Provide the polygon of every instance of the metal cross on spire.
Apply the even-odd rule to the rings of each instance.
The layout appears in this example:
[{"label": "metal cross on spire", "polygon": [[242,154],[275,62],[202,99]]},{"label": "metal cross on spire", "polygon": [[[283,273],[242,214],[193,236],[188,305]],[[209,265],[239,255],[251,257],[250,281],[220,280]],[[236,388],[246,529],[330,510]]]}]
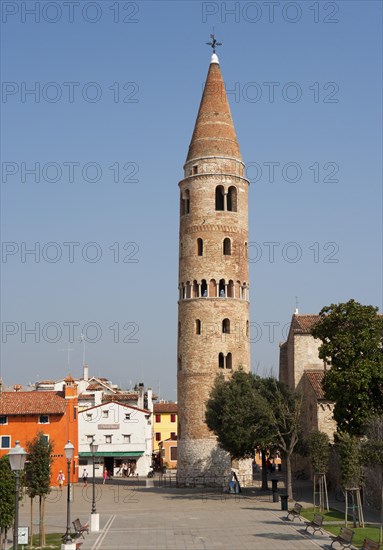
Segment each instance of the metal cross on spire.
[{"label": "metal cross on spire", "polygon": [[211,39],[211,42],[205,43],[208,45],[212,47],[213,53],[215,53],[216,47],[222,45],[222,43],[216,41],[214,33],[210,35]]}]

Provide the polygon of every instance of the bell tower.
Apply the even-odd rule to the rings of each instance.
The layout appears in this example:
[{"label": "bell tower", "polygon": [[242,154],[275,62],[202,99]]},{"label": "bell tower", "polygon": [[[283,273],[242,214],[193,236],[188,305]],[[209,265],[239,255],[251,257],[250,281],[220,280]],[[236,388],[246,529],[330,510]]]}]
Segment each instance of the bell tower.
[{"label": "bell tower", "polygon": [[244,176],[244,168],[217,55],[213,53],[184,169],[184,177],[180,182],[179,279],[177,364],[178,406],[178,475],[180,480],[199,475],[224,475],[230,467],[230,457],[218,447],[215,436],[205,424],[205,405],[218,372],[229,378],[232,372],[241,368],[248,371],[250,367],[249,316],[249,281],[247,252],[248,236],[248,181]]}]

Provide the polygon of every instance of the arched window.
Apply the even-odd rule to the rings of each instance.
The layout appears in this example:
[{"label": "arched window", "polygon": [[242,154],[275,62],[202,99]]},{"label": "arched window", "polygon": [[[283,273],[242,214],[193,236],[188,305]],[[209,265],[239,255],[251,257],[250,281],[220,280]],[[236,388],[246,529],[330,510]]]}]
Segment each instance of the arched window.
[{"label": "arched window", "polygon": [[232,369],[232,354],[230,353],[228,353],[226,357],[226,369]]},{"label": "arched window", "polygon": [[198,284],[196,280],[194,280],[193,283],[193,288],[192,297],[194,298],[198,298],[199,296],[199,291]]},{"label": "arched window", "polygon": [[224,209],[224,190],[223,186],[217,186],[215,190],[215,210],[218,211],[223,211]]},{"label": "arched window", "polygon": [[224,356],[222,352],[220,354],[219,352],[218,363],[218,367],[223,369],[224,367]]},{"label": "arched window", "polygon": [[219,297],[224,297],[226,296],[226,292],[225,281],[226,280],[222,279],[219,282]]},{"label": "arched window", "polygon": [[196,319],[195,324],[195,330],[197,335],[200,335],[201,333],[201,323],[200,319]]},{"label": "arched window", "polygon": [[230,238],[225,238],[223,242],[223,254],[226,255],[231,255],[231,242]]},{"label": "arched window", "polygon": [[246,324],[246,337],[249,337],[249,322],[247,319]]},{"label": "arched window", "polygon": [[186,299],[190,299],[191,297],[191,286],[190,281],[187,281],[186,286]]},{"label": "arched window", "polygon": [[183,243],[184,242],[180,241],[179,248],[179,255],[181,259],[183,256]]},{"label": "arched window", "polygon": [[232,186],[230,186],[228,190],[227,205],[227,210],[236,212],[237,210],[237,191],[236,187]]},{"label": "arched window", "polygon": [[244,244],[244,257],[247,258],[248,256],[248,244],[246,241]]},{"label": "arched window", "polygon": [[217,287],[215,279],[211,279],[210,281],[209,290],[209,296],[212,297],[216,297],[217,293]]},{"label": "arched window", "polygon": [[243,298],[244,300],[248,300],[248,287],[246,282],[244,282],[243,285]]},{"label": "arched window", "polygon": [[207,284],[205,279],[204,278],[201,282],[201,293],[202,297],[208,297]]},{"label": "arched window", "polygon": [[230,334],[230,320],[227,318],[225,318],[222,322],[222,333]]},{"label": "arched window", "polygon": [[242,295],[241,294],[241,285],[240,281],[237,281],[236,283],[236,287],[235,292],[236,298],[241,299]]},{"label": "arched window", "polygon": [[181,354],[178,358],[177,365],[177,367],[179,371],[182,370],[182,357]]},{"label": "arched window", "polygon": [[227,297],[232,298],[234,297],[234,284],[233,280],[229,280],[228,286],[227,289]]},{"label": "arched window", "polygon": [[198,238],[197,241],[197,252],[198,256],[203,256],[203,240],[200,238]]},{"label": "arched window", "polygon": [[182,336],[181,335],[181,322],[178,322],[178,337]]},{"label": "arched window", "polygon": [[189,190],[185,190],[182,194],[181,192],[181,206],[180,204],[181,210],[181,215],[189,214],[190,212],[190,194]]}]

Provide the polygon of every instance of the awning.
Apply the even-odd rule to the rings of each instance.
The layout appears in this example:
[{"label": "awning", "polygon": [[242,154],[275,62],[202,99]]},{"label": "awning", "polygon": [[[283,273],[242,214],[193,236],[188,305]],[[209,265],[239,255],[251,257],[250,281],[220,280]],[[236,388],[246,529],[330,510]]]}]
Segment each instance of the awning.
[{"label": "awning", "polygon": [[[144,451],[130,452],[121,452],[115,451],[117,452],[98,452],[94,453],[94,457],[113,457],[117,458],[122,457],[133,457],[142,456],[144,453]],[[85,457],[92,457],[93,453],[89,452],[80,452],[79,455],[80,458]]]}]

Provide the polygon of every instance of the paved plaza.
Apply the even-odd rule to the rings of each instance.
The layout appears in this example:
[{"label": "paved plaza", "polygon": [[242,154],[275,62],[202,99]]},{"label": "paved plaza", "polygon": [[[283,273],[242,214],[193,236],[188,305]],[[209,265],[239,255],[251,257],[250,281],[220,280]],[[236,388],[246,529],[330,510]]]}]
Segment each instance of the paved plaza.
[{"label": "paved plaza", "polygon": [[[100,532],[86,535],[80,550],[197,549],[261,549],[269,550],[330,548],[329,536],[318,534],[314,536],[304,533],[304,524],[301,520],[286,521],[286,512],[282,511],[280,502],[273,502],[271,493],[261,493],[259,489],[245,488],[239,496],[223,493],[221,489],[184,488],[168,487],[146,487],[146,479],[139,482],[120,479],[97,485],[97,510],[100,514]],[[61,492],[55,489],[48,497],[46,513],[46,532],[65,532],[66,523],[66,488]],[[72,519],[79,517],[82,523],[88,521],[91,508],[92,486],[85,488],[79,483],[73,487]],[[302,483],[297,489],[296,499],[310,507],[310,482]],[[30,504],[26,498],[20,507],[20,527],[29,525]]]}]

